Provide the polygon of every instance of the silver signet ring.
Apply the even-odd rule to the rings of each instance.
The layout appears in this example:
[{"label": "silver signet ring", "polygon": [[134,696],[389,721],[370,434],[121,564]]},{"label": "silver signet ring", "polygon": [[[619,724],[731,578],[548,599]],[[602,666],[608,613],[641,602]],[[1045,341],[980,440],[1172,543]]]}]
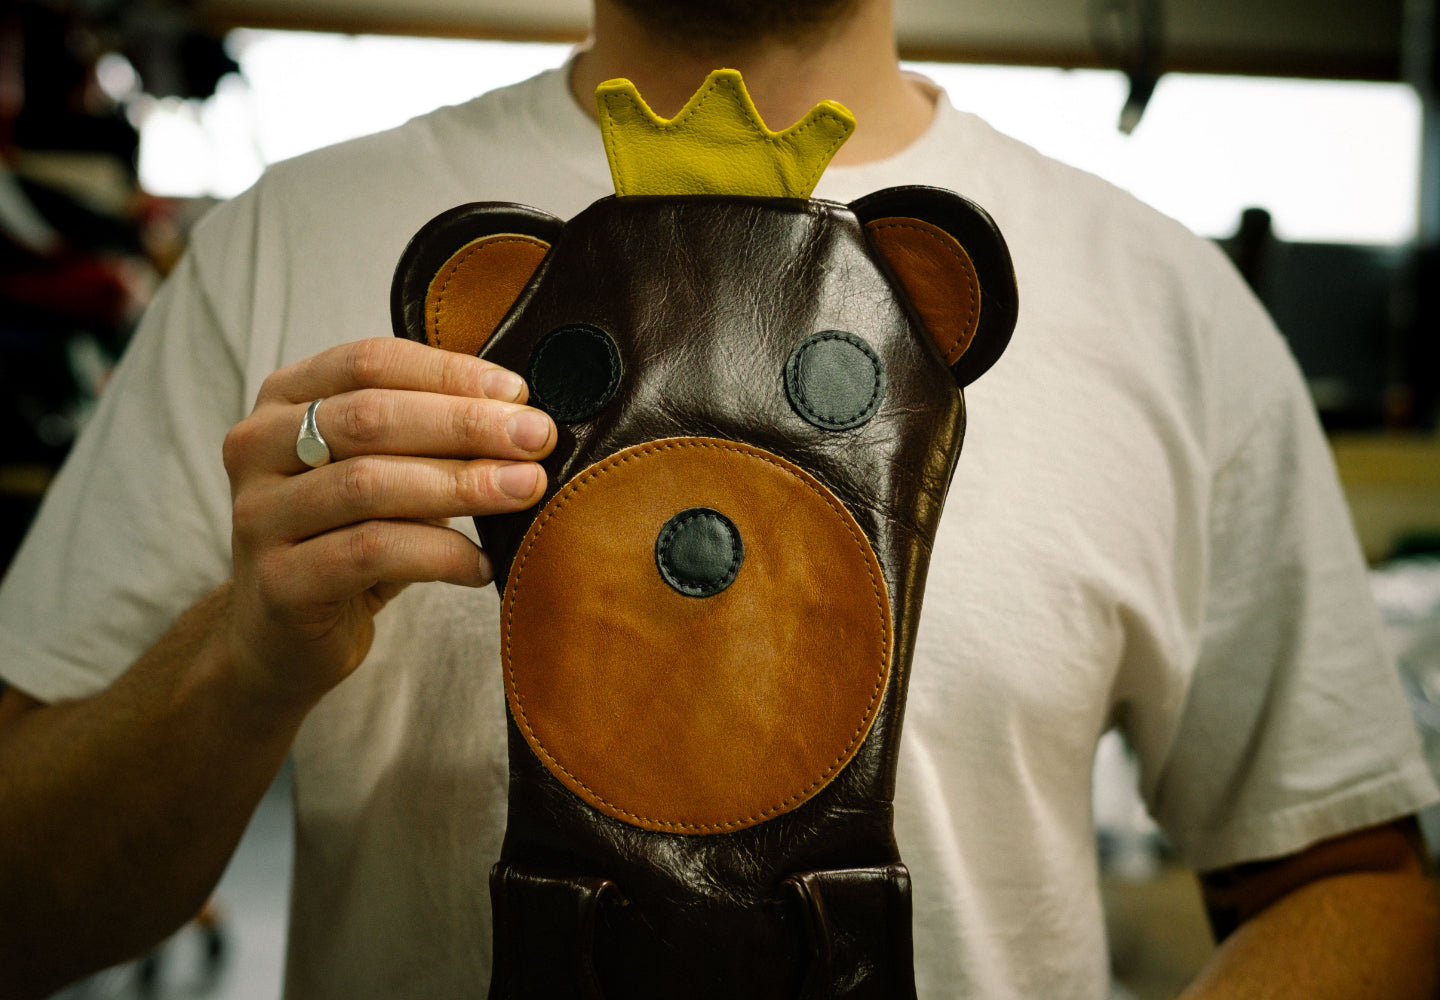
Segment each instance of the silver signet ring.
[{"label": "silver signet ring", "polygon": [[331,462],[332,456],[329,447],[320,433],[316,421],[316,413],[323,399],[318,399],[310,404],[303,418],[296,444],[296,453],[300,460],[311,468],[318,468]]}]

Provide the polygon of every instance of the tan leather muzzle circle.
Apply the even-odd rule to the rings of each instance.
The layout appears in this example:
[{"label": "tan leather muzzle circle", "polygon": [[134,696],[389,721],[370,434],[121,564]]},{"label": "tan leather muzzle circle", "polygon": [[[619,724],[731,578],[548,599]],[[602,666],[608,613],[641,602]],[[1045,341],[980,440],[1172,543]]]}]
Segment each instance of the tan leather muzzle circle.
[{"label": "tan leather muzzle circle", "polygon": [[[888,680],[892,638],[888,594],[874,551],[849,512],[821,483],[785,459],[746,445],[705,437],[650,442],[612,455],[575,476],[540,512],[518,550],[505,590],[502,625],[505,678],[510,709],[521,733],[547,768],[570,790],[609,816],[646,829],[683,833],[714,833],[746,827],[795,808],[819,792],[854,756],[874,720]],[[720,513],[743,539],[743,562],[727,587],[701,598],[682,593],[664,579],[656,561],[656,540],[675,516],[695,507]]]}]

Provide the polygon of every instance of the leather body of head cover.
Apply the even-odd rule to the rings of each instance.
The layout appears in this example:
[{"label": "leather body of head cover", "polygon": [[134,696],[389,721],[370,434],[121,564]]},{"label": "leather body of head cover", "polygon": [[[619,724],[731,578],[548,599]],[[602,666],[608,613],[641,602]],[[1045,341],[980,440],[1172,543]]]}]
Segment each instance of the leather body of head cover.
[{"label": "leather body of head cover", "polygon": [[988,214],[956,193],[930,188],[889,188],[846,205],[809,198],[815,180],[854,124],[845,109],[827,102],[783,134],[765,129],[734,71],[716,71],[676,119],[657,119],[625,80],[604,84],[596,94],[617,191],[566,222],[517,204],[473,203],[442,214],[416,234],[398,265],[391,302],[397,335],[483,357],[521,373],[560,429],[544,498],[533,510],[476,519],[500,586],[511,778],[506,839],[490,880],[496,933],[491,997],[721,998],[913,997],[908,879],[892,833],[892,803],[907,678],[931,545],[964,433],[963,387],[997,361],[1014,326],[1018,298],[1007,248]]}]

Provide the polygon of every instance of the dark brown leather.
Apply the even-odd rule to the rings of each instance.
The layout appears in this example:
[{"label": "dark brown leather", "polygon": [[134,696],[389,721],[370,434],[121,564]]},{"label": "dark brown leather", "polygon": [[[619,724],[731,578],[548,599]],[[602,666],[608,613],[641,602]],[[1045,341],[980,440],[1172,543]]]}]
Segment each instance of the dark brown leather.
[{"label": "dark brown leather", "polygon": [[[396,335],[446,349],[464,349],[472,339],[479,347],[510,308],[525,283],[508,280],[495,284],[488,282],[466,289],[466,295],[482,305],[487,317],[478,328],[438,340],[432,335],[431,290],[450,264],[475,240],[507,235],[525,236],[549,246],[563,228],[563,223],[551,215],[526,206],[509,203],[470,203],[445,211],[428,222],[410,240],[397,267],[392,284],[390,306],[392,328]],[[529,249],[518,244],[509,244],[519,258],[530,257]],[[534,266],[530,266],[526,276],[533,275]],[[463,318],[459,324],[469,325]]]},{"label": "dark brown leather", "polygon": [[883,867],[798,873],[787,878],[782,887],[793,898],[808,947],[809,959],[800,1000],[825,1000],[837,996],[863,1000],[906,1000],[915,996],[913,977],[908,961],[912,951],[911,903],[909,870],[901,862]]},{"label": "dark brown leather", "polygon": [[[756,998],[913,996],[907,883],[892,833],[892,802],[904,699],[929,552],[964,431],[962,385],[996,360],[1013,327],[1015,296],[1008,255],[987,215],[954,194],[925,189],[891,189],[855,203],[710,197],[602,199],[567,224],[481,356],[525,373],[539,343],[556,329],[581,326],[604,332],[619,352],[599,372],[592,358],[572,381],[547,353],[543,378],[555,386],[606,387],[598,412],[561,425],[545,496],[536,510],[476,520],[503,586],[511,783],[502,865],[613,883],[626,904],[599,910],[592,943],[596,979],[605,998]],[[972,341],[950,368],[894,273],[919,274],[913,260],[893,266],[862,224],[901,217],[917,218],[956,236],[973,265],[982,305]],[[679,513],[710,508],[736,527],[744,554],[733,583],[689,597],[667,582],[656,562],[656,542]],[[514,884],[494,904],[511,955],[545,956],[557,945],[515,941],[537,932],[534,921],[514,921]],[[786,377],[804,343],[831,330],[844,334],[815,362],[854,369]],[[427,252],[412,243],[397,273],[397,285],[425,280]],[[492,998],[530,997],[513,971],[501,974],[498,957]],[[973,297],[973,288],[937,289],[926,312]],[[824,406],[795,402],[796,383],[825,397]],[[483,236],[483,206],[471,206],[474,230],[450,238]],[[561,920],[554,935],[582,933]]]},{"label": "dark brown leather", "polygon": [[576,876],[533,867],[500,862],[491,869],[490,886],[494,919],[494,966],[492,978],[504,995],[559,1000],[601,1000],[602,995],[594,964],[596,929],[603,908],[625,905],[615,884],[601,878]]},{"label": "dark brown leather", "polygon": [[[864,226],[885,219],[917,219],[944,231],[962,247],[978,279],[981,307],[973,339],[958,359],[950,363],[957,384],[964,388],[995,364],[1007,345],[1018,316],[1018,295],[1013,266],[1006,243],[989,214],[969,200],[944,190],[920,186],[904,186],[884,189],[858,199],[849,206]],[[890,262],[883,245],[875,245],[885,270],[904,287],[905,261]],[[949,308],[957,312],[967,309],[967,288],[953,288]],[[926,297],[937,305],[944,301],[939,288],[931,287]]]}]

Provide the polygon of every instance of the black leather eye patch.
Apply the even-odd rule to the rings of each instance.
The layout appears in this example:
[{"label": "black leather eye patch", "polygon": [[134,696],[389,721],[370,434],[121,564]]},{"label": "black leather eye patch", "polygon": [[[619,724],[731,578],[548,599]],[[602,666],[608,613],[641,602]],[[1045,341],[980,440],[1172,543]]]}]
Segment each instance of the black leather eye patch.
[{"label": "black leather eye patch", "polygon": [[623,370],[619,349],[611,336],[595,326],[577,323],[561,326],[547,334],[535,347],[525,376],[533,396],[531,403],[546,412],[559,423],[575,423],[589,419],[599,413],[615,395]]},{"label": "black leather eye patch", "polygon": [[785,373],[787,394],[794,410],[810,423],[827,430],[844,430],[860,426],[870,420],[878,409],[884,394],[885,376],[883,364],[873,348],[857,336],[839,330],[830,330],[810,336],[789,356]]}]

